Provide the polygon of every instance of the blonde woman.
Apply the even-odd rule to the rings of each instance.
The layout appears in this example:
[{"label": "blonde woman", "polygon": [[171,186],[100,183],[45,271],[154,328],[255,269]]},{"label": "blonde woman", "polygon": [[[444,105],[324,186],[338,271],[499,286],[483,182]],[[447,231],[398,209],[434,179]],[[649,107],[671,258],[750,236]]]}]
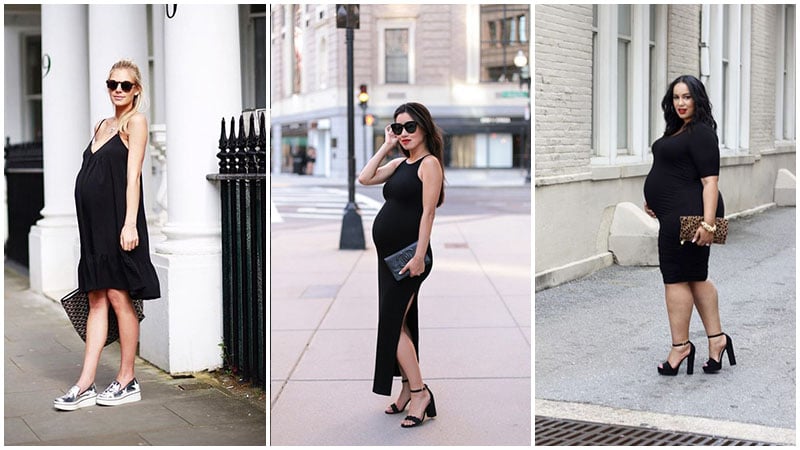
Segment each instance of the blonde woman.
[{"label": "blonde woman", "polygon": [[[141,390],[134,373],[134,363],[139,333],[139,323],[131,298],[146,300],[160,298],[159,282],[150,258],[141,180],[141,175],[148,133],[147,119],[139,110],[143,102],[143,87],[139,69],[133,62],[124,60],[113,64],[105,86],[114,109],[114,116],[101,120],[94,128],[94,136],[84,152],[82,164],[76,180],[75,197],[81,247],[81,255],[78,270],[79,289],[88,294],[90,311],[88,319],[83,367],[77,382],[62,396],[55,399],[54,408],[62,410],[73,410],[95,404],[113,406],[141,400]],[[102,393],[97,394],[95,383],[96,369],[106,340],[109,308],[113,308],[119,326],[121,362],[115,379]]]}]

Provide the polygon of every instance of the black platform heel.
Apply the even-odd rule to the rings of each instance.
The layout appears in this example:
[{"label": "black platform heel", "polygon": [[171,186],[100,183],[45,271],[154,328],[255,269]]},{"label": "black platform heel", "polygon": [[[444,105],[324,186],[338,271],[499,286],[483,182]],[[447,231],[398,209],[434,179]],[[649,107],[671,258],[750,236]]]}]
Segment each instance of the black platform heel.
[{"label": "black platform heel", "polygon": [[683,361],[688,358],[687,367],[687,375],[693,374],[694,361],[695,357],[695,347],[692,342],[688,340],[682,343],[676,344],[671,344],[675,347],[679,347],[687,345],[690,345],[690,351],[688,356],[683,358],[678,364],[675,368],[671,367],[668,361],[664,361],[662,365],[664,367],[658,367],[658,374],[663,375],[673,376],[677,375],[679,368]]},{"label": "black platform heel", "polygon": [[726,339],[726,345],[719,355],[719,362],[710,357],[703,367],[704,373],[716,373],[720,371],[722,367],[721,363],[723,354],[727,351],[728,355],[729,363],[731,366],[736,365],[734,350],[731,338],[725,333],[720,333],[712,336],[708,336],[709,339],[725,335]]},{"label": "black platform heel", "polygon": [[405,417],[405,420],[409,420],[413,422],[412,424],[408,425],[401,423],[401,427],[406,428],[416,427],[421,424],[424,420],[427,414],[428,417],[436,417],[437,413],[436,412],[434,397],[432,392],[427,385],[424,385],[424,388],[417,390],[411,390],[410,393],[418,393],[424,390],[428,390],[430,394],[430,400],[426,408],[423,412],[422,418],[417,417],[409,415]]},{"label": "black platform heel", "polygon": [[[392,411],[384,411],[386,415],[387,414],[397,414],[403,412],[406,408],[410,401],[410,397],[409,400],[407,400],[402,408],[398,408],[397,404],[393,402],[390,406],[390,407]],[[402,382],[400,383],[408,383],[408,379],[404,379],[400,381]]]}]

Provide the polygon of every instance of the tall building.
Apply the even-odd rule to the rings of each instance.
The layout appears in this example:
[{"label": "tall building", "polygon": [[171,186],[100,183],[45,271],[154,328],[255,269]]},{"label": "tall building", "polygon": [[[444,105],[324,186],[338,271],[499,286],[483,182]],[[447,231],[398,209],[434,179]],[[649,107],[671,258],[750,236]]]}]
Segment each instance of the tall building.
[{"label": "tall building", "polygon": [[663,134],[664,121],[660,103],[670,82],[682,73],[699,77],[708,91],[718,129],[721,158],[720,186],[728,215],[771,204],[779,169],[796,170],[795,5],[632,5],[537,5],[535,9],[535,75],[536,107],[535,118],[535,252],[537,289],[581,276],[613,263],[614,257],[609,250],[609,232],[615,207],[624,201],[643,207],[643,183],[652,163],[651,144]]},{"label": "tall building", "polygon": [[[380,5],[360,4],[359,28],[354,31],[354,92],[347,92],[345,29],[336,28],[336,4],[322,5],[271,5],[271,82],[270,93],[272,153],[271,173],[290,173],[296,170],[292,160],[311,146],[317,151],[314,175],[341,179],[347,176],[347,95],[357,97],[363,84],[369,97],[365,110],[355,101],[355,156],[358,169],[384,141],[384,126],[392,122],[393,111],[404,102],[418,102],[426,105],[445,134],[445,168],[475,172],[484,177],[509,177],[523,183],[530,167],[529,73],[531,5]],[[375,118],[371,125],[364,124],[365,114]]]}]

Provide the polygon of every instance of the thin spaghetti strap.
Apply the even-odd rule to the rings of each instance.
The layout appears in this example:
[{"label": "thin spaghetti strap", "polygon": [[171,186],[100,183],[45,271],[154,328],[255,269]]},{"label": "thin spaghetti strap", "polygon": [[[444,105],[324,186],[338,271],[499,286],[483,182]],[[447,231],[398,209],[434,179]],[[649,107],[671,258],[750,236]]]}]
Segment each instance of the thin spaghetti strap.
[{"label": "thin spaghetti strap", "polygon": [[103,119],[97,126],[92,137],[91,142],[94,142],[94,140],[100,128],[106,119]]}]

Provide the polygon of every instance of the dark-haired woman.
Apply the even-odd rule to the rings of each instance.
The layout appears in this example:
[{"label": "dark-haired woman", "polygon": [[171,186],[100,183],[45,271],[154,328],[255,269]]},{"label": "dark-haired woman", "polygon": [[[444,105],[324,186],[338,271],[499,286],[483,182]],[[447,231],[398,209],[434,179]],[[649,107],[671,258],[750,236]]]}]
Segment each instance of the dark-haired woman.
[{"label": "dark-haired woman", "polygon": [[[433,257],[430,245],[430,239],[436,208],[443,203],[443,139],[427,108],[419,103],[405,103],[394,112],[394,123],[385,127],[385,142],[363,168],[358,181],[366,186],[384,183],[383,194],[386,201],[374,220],[372,233],[378,256],[379,276],[379,317],[373,393],[390,396],[393,376],[401,376],[402,389],[398,398],[385,412],[389,414],[402,413],[408,405],[409,412],[401,426],[407,428],[421,424],[425,417],[434,417],[436,412],[433,394],[423,381],[418,360],[419,344],[418,312],[417,307],[419,288],[431,271]],[[409,276],[397,281],[383,259],[417,241],[416,253],[400,272]],[[398,144],[405,157],[396,158],[381,166],[382,162]],[[425,264],[426,254],[432,263]]]},{"label": "dark-haired woman", "polygon": [[[645,211],[660,222],[658,242],[660,269],[665,287],[666,304],[673,346],[666,361],[657,367],[660,375],[676,375],[682,362],[687,359],[687,374],[693,374],[695,346],[689,339],[689,327],[693,306],[697,308],[708,338],[709,358],[703,367],[705,373],[715,373],[721,369],[723,353],[727,351],[730,365],[736,364],[731,337],[722,332],[719,313],[717,289],[708,278],[708,261],[716,224],[716,217],[724,217],[724,204],[718,186],[720,159],[715,121],[711,113],[711,105],[703,85],[696,77],[685,75],[673,80],[662,101],[666,126],[665,134],[652,145],[653,164],[644,185]],[[680,216],[704,216],[702,224],[696,231],[690,243],[679,240]]]}]

